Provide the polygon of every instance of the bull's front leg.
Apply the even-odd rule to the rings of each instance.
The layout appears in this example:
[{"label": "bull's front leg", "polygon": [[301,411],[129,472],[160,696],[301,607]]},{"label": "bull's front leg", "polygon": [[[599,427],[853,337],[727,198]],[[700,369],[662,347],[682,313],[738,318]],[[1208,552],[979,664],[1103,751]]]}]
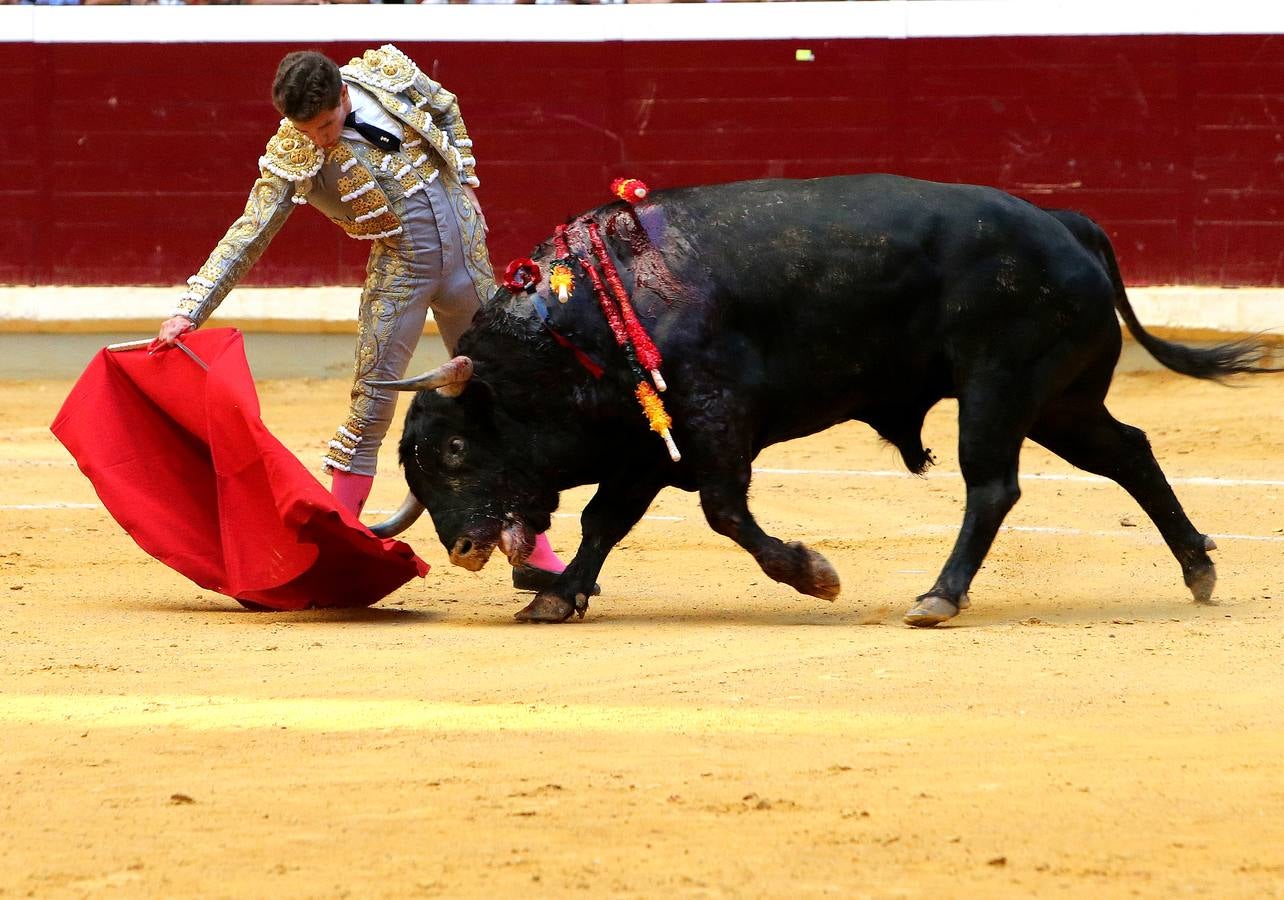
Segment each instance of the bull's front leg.
[{"label": "bull's front leg", "polygon": [[643,516],[663,485],[661,480],[634,477],[601,483],[581,515],[582,539],[575,556],[550,587],[542,591],[524,608],[514,616],[519,622],[560,623],[577,614],[583,618],[606,557]]},{"label": "bull's front leg", "polygon": [[832,601],[840,594],[840,582],[837,572],[824,556],[800,542],[784,542],[764,532],[747,507],[749,473],[747,465],[743,473],[734,476],[730,475],[706,483],[700,487],[701,505],[710,526],[719,533],[729,537],[752,555],[766,574],[775,580],[793,587],[801,593]]}]

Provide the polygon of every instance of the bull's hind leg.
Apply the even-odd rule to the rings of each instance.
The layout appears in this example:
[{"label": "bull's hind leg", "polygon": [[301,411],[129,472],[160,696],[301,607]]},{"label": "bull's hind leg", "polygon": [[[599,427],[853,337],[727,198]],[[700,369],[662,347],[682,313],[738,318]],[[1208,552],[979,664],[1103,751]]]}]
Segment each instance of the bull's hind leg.
[{"label": "bull's hind leg", "polygon": [[1187,516],[1155,458],[1144,431],[1115,420],[1102,404],[1095,404],[1085,409],[1061,403],[1045,412],[1032,429],[1030,437],[1078,468],[1112,479],[1134,497],[1155,524],[1181,566],[1185,582],[1197,603],[1210,603],[1216,579],[1215,568],[1206,551],[1216,548],[1211,539],[1197,530]]},{"label": "bull's hind leg", "polygon": [[966,485],[966,506],[962,526],[951,554],[932,588],[920,597],[903,618],[908,625],[930,627],[952,618],[970,605],[967,591],[991,546],[1004,518],[1019,499],[1018,472],[1019,453],[1029,418],[1028,384],[1016,385],[1004,378],[1001,383],[989,381],[983,389],[978,379],[959,399],[959,450],[960,466]]},{"label": "bull's hind leg", "polygon": [[750,470],[746,467],[745,472],[734,475],[725,474],[702,485],[700,489],[701,505],[710,526],[717,532],[730,538],[752,555],[765,573],[774,580],[791,586],[802,593],[833,601],[841,590],[837,572],[825,557],[799,542],[784,542],[765,533],[754,519],[746,504]]}]

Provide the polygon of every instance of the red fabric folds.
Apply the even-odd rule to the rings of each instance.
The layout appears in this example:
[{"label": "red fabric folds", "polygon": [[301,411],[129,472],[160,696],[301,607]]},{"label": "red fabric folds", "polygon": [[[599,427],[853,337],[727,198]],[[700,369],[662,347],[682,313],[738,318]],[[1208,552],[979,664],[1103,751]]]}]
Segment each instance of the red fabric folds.
[{"label": "red fabric folds", "polygon": [[209,369],[177,348],[150,355],[146,350],[100,351],[75,385],[51,427],[91,482],[107,510],[147,553],[209,590],[276,610],[369,606],[430,569],[403,541],[378,538],[347,511],[265,427],[239,331],[224,328],[188,333],[182,341]]}]

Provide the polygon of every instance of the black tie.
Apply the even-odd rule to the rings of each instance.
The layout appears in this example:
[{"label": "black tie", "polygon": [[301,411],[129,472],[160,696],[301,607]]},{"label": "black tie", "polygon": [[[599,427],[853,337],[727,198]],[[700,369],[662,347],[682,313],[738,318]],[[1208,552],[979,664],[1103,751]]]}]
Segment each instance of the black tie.
[{"label": "black tie", "polygon": [[378,148],[395,152],[401,148],[401,140],[392,134],[374,125],[365,122],[361,122],[356,119],[355,112],[350,112],[345,119],[344,126],[355,130]]}]

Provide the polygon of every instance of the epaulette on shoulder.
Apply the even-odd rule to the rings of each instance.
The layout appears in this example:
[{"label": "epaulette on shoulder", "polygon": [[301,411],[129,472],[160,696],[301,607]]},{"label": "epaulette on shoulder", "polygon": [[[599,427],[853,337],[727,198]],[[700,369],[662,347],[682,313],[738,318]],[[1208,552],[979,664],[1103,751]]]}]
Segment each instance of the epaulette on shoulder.
[{"label": "epaulette on shoulder", "polygon": [[316,175],[322,166],[325,157],[319,147],[286,119],[282,119],[278,131],[269,141],[264,155],[258,160],[261,167],[289,181],[297,183]]},{"label": "epaulette on shoulder", "polygon": [[419,73],[416,65],[408,56],[391,44],[384,44],[380,48],[368,50],[360,57],[353,58],[341,71],[359,82],[394,93],[402,92],[412,86]]}]

